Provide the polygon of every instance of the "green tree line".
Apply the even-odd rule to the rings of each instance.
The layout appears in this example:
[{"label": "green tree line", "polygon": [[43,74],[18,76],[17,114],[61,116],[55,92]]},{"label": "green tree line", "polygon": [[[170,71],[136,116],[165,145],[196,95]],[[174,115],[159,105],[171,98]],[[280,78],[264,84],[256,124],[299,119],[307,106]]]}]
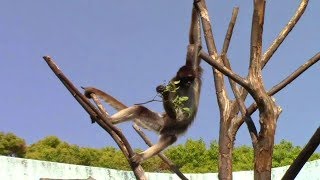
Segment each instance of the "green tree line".
[{"label": "green tree line", "polygon": [[[33,159],[64,163],[101,167],[125,170],[131,170],[122,152],[116,148],[112,147],[97,148],[81,147],[65,142],[54,136],[48,136],[29,146],[26,144],[25,140],[12,133],[6,133],[0,132],[0,155]],[[218,143],[215,141],[211,142],[208,147],[203,140],[192,140],[190,139],[184,144],[169,147],[164,153],[167,156],[179,167],[182,172],[189,173],[196,173],[217,172],[218,168]],[[295,146],[289,141],[282,140],[279,144],[275,145],[273,157],[273,167],[285,166],[291,164],[303,147]],[[234,171],[247,170],[253,169],[253,151],[252,147],[244,145],[235,148],[233,154]],[[155,157],[143,163],[144,170],[151,172],[167,172],[168,167],[160,158]],[[316,153],[308,160],[320,159],[320,153]]]}]

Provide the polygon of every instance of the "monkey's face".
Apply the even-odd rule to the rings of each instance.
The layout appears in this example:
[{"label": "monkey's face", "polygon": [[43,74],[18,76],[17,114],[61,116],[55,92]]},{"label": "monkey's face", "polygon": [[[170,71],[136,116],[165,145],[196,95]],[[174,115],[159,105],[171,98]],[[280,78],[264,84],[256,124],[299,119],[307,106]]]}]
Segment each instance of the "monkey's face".
[{"label": "monkey's face", "polygon": [[193,75],[191,76],[181,77],[180,79],[180,83],[179,84],[183,86],[183,85],[189,87],[194,81],[194,76]]},{"label": "monkey's face", "polygon": [[177,80],[181,81],[180,82],[179,84],[183,86],[189,86],[194,82],[195,76],[195,71],[191,68],[193,67],[186,66],[184,66],[180,68],[177,74]]}]

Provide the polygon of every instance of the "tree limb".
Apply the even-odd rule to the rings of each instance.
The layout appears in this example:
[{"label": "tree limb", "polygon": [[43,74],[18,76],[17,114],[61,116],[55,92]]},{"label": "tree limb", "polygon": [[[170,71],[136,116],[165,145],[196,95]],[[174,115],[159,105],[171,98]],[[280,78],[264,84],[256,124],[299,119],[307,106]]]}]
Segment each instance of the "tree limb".
[{"label": "tree limb", "polygon": [[47,63],[52,70],[59,79],[65,86],[73,96],[86,111],[90,115],[91,119],[98,123],[104,130],[108,132],[115,141],[120,149],[126,154],[126,151],[128,155],[126,156],[129,163],[137,179],[143,179],[141,180],[147,179],[141,166],[131,162],[129,158],[133,156],[134,152],[125,137],[121,132],[121,131],[111,124],[105,116],[97,109],[95,107],[85,96],[81,93],[77,89],[72,83],[62,72],[54,62],[49,56],[44,56],[43,58]]},{"label": "tree limb", "polygon": [[[293,81],[297,78],[308,69],[313,65],[320,60],[320,52],[318,53],[310,59],[304,64],[302,65],[290,75],[287,77],[282,81],[278,84],[272,87],[268,92],[269,95],[271,96],[275,94],[284,88]],[[255,103],[251,105],[250,106],[248,109],[248,113],[253,114],[256,109],[257,109],[257,105]]]},{"label": "tree limb", "polygon": [[[215,42],[212,31],[212,27],[205,0],[194,0],[194,5],[198,11],[200,15],[204,34],[205,40],[209,55],[215,62],[223,64],[221,60],[218,56],[217,48],[216,47]],[[213,68],[212,68],[214,79],[215,88],[217,97],[218,104],[220,111],[221,112],[225,113],[227,105],[229,101],[224,81],[224,77],[222,73]]]},{"label": "tree limb", "polygon": [[233,33],[233,31],[236,21],[239,10],[239,7],[235,7],[237,8],[233,8],[232,16],[231,17],[228,28],[224,41],[222,50],[221,54],[223,55],[224,53],[226,56],[229,47],[230,41],[232,37]]},{"label": "tree limb", "polygon": [[222,73],[226,76],[230,78],[237,83],[244,87],[247,91],[252,92],[252,90],[247,80],[238,75],[232,71],[228,69],[228,68],[217,62],[215,60],[202,50],[200,52],[200,57],[204,60],[209,64]]},{"label": "tree limb", "polygon": [[[271,88],[268,92],[268,95],[272,96],[280,91],[297,78],[303,73],[320,60],[320,52],[319,52],[310,59],[307,62],[302,65],[291,74],[282,81],[276,85]],[[258,104],[254,103],[252,104],[251,104],[247,110],[247,111],[250,115],[254,113],[257,109],[257,105]],[[234,123],[239,124],[239,128],[241,126],[244,120],[242,119],[238,119],[239,122],[236,122]]]},{"label": "tree limb", "polygon": [[299,6],[294,15],[288,23],[282,30],[279,34],[277,38],[276,38],[268,49],[264,54],[262,58],[262,68],[265,66],[272,56],[276,51],[297,23],[304,12],[308,4],[308,1],[310,0],[302,0]]},{"label": "tree limb", "polygon": [[283,177],[282,180],[290,180],[295,179],[295,178],[298,174],[307,161],[318,147],[320,143],[320,128],[319,126],[313,135],[310,139],[307,144],[299,154],[286,172]]}]

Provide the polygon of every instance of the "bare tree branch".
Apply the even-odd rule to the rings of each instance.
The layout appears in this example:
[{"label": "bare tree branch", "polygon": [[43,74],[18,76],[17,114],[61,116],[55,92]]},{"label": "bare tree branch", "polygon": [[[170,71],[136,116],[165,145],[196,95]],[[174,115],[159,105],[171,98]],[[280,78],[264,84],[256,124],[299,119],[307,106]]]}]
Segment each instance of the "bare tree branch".
[{"label": "bare tree branch", "polygon": [[211,58],[216,59],[218,56],[217,49],[215,43],[211,27],[212,27],[210,20],[210,19],[206,5],[205,0],[194,0],[194,4],[198,11],[200,15],[202,23],[204,33],[205,37],[206,45],[210,56],[214,56]]},{"label": "bare tree branch", "polygon": [[[250,115],[250,114],[247,113],[247,110],[244,102],[241,98],[240,93],[235,82],[230,78],[228,78],[229,80],[230,85],[232,90],[234,94],[242,115],[242,117],[245,121],[247,125],[251,138],[253,142],[256,142],[257,138],[257,130],[255,125]],[[230,63],[229,65],[229,60],[227,60],[227,57],[222,57],[222,58],[224,61],[225,66],[231,70]]]},{"label": "bare tree branch", "polygon": [[[275,94],[284,88],[293,81],[297,78],[308,69],[313,65],[320,60],[320,52],[319,52],[305,63],[305,64],[302,65],[290,75],[278,84],[272,87],[268,92],[269,95],[271,96]],[[254,103],[253,105],[252,103],[248,109],[248,113],[250,114],[253,114],[257,108],[257,105]]]},{"label": "bare tree branch", "polygon": [[230,21],[229,24],[227,32],[225,37],[223,46],[221,54],[223,55],[225,54],[226,56],[229,47],[230,41],[232,37],[233,33],[233,31],[236,21],[239,10],[239,8],[237,7],[235,8],[233,8],[232,16]]},{"label": "bare tree branch", "polygon": [[[224,41],[221,56],[221,58],[225,67],[232,71],[232,70],[229,59],[228,60],[227,53],[231,39],[233,32],[233,31],[236,21],[239,9],[238,7],[233,9],[231,20],[230,20],[227,32]],[[239,94],[237,86],[235,82],[230,78],[228,78],[229,80],[230,85],[236,98],[237,98]],[[240,102],[239,106],[241,104]],[[246,109],[245,107],[244,109]]]},{"label": "bare tree branch", "polygon": [[[277,39],[275,39],[271,46],[269,48],[264,54],[262,58],[262,64],[261,69],[263,69],[274,53],[278,48],[287,36],[297,23],[304,12],[307,6],[308,2],[308,0],[302,0],[299,7],[294,15],[286,26],[280,33]],[[273,90],[268,92],[271,96],[272,95],[279,91],[286,86],[282,86],[285,85],[284,80],[283,83],[279,84],[271,89]],[[240,90],[242,99],[245,99],[248,93],[248,92],[241,87]],[[251,105],[248,109],[249,113],[251,114],[255,111],[257,107],[255,103],[254,105]],[[236,113],[238,112],[237,104],[235,104],[231,107],[234,109],[233,112]],[[241,123],[237,122],[234,123],[241,125],[239,126],[241,126],[243,122],[242,118]],[[276,90],[276,92],[272,93],[271,92],[273,91]],[[239,127],[235,128],[238,129]],[[239,120],[238,118],[237,121]]]},{"label": "bare tree branch", "polygon": [[[273,95],[274,95],[280,91],[297,78],[308,69],[313,65],[320,60],[320,52],[319,52],[305,63],[302,65],[290,75],[278,84],[273,87],[268,91],[268,95],[272,96]],[[243,118],[238,118],[233,121],[233,127],[235,132],[237,131],[244,122],[246,120]],[[257,109],[257,105],[256,103],[252,103],[247,109],[247,113],[250,115],[252,115]]]},{"label": "bare tree branch", "polygon": [[[244,101],[241,97],[239,90],[235,82],[230,78],[228,78],[229,80],[230,85],[239,107],[243,118],[245,118],[250,135],[253,141],[255,142],[257,137],[257,130],[253,122],[251,117],[247,113],[246,107],[245,106]],[[236,19],[238,14],[239,8],[234,8],[232,13],[232,17],[229,24],[227,32],[225,38],[222,50],[222,54],[221,57],[226,68],[227,68],[232,71],[232,70],[229,59],[227,57],[227,53],[232,35],[233,33],[234,26],[236,22]],[[233,118],[229,118],[230,121]]]},{"label": "bare tree branch", "polygon": [[72,83],[62,72],[54,62],[49,56],[44,56],[43,58],[47,63],[52,70],[59,79],[65,86],[73,96],[79,103],[89,114],[91,118],[92,119],[96,122],[106,131],[107,131],[116,142],[119,148],[126,154],[126,151],[128,154],[127,159],[137,179],[147,179],[144,173],[144,172],[143,168],[139,165],[135,164],[130,161],[129,157],[133,157],[134,153],[130,145],[124,136],[121,132],[121,131],[111,124],[103,114],[97,109],[95,107],[85,96],[81,93],[77,89]]},{"label": "bare tree branch", "polygon": [[247,80],[238,75],[232,71],[228,69],[228,68],[217,62],[213,59],[208,54],[203,51],[200,51],[200,57],[204,60],[209,64],[222,73],[226,76],[231,78],[231,79],[245,88],[246,88],[247,91],[252,92],[252,90]]},{"label": "bare tree branch", "polygon": [[282,179],[283,180],[290,180],[295,179],[295,178],[298,174],[304,165],[314,152],[316,150],[320,143],[320,128],[319,126],[307,144],[304,148],[299,154],[292,164],[291,164],[289,168],[286,172]]},{"label": "bare tree branch", "polygon": [[262,39],[263,29],[264,19],[265,1],[263,0],[254,0],[254,10],[252,20],[251,39],[250,52],[249,79],[253,79],[251,81],[257,77],[260,79],[259,77],[261,74],[261,64],[262,44]]},{"label": "bare tree branch", "polygon": [[272,88],[269,92],[270,95],[272,95],[276,93],[285,87],[293,81],[303,73],[309,68],[313,65],[320,60],[320,52],[318,53],[310,59],[304,64],[299,67],[299,68],[286,78],[278,84]]},{"label": "bare tree branch", "polygon": [[[198,11],[200,15],[204,34],[205,40],[209,55],[214,61],[215,62],[222,64],[221,60],[218,56],[217,48],[216,47],[215,42],[212,31],[212,27],[205,0],[194,0],[194,5]],[[222,73],[213,68],[212,68],[214,79],[215,88],[217,96],[218,105],[220,110],[224,113],[226,110],[225,108],[229,106],[225,105],[229,103],[229,101],[224,81],[224,77]]]},{"label": "bare tree branch", "polygon": [[265,66],[272,56],[276,51],[297,23],[304,12],[308,4],[308,1],[310,0],[302,0],[297,10],[294,15],[288,23],[279,34],[278,37],[274,40],[272,44],[264,54],[262,58],[262,68]]}]

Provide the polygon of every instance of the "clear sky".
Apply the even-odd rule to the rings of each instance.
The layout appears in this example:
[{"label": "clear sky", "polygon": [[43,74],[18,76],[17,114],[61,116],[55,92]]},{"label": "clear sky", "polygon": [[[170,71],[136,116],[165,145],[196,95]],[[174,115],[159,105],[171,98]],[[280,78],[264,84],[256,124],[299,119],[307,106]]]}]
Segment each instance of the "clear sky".
[{"label": "clear sky", "polygon": [[[99,147],[115,145],[112,139],[96,124],[91,124],[88,116],[51,71],[41,56],[51,55],[63,71],[77,86],[96,86],[115,96],[128,105],[144,102],[153,98],[155,94],[155,87],[172,77],[185,60],[192,1],[181,0],[141,1],[70,0],[66,1],[46,0],[21,1],[13,0],[2,0],[0,8],[0,73],[2,101],[0,105],[0,131],[12,132],[25,139],[30,144],[50,135],[54,135],[68,142],[82,146]],[[318,103],[320,99],[319,62],[290,85],[275,96],[278,105],[282,107],[283,111],[279,118],[276,134],[276,143],[285,138],[299,145],[304,145],[319,125],[320,115]],[[265,69],[264,76],[266,87],[270,88],[279,82],[307,60],[319,52],[320,28],[320,1],[310,0],[308,8],[299,23],[279,49]],[[233,1],[207,0],[217,46],[220,52],[233,7],[239,6],[240,10],[229,52],[229,56],[233,69],[242,76],[246,76],[248,67],[250,31],[252,8],[252,0]],[[218,139],[219,112],[217,108],[211,68],[203,61],[204,75],[199,113],[193,125],[188,132],[181,137],[178,143],[182,143],[188,138],[197,139],[202,138],[207,142]],[[267,4],[263,46],[265,50],[292,16],[299,4],[299,0],[268,0]],[[135,147],[145,148],[144,143],[131,128],[131,123],[119,126]],[[236,144],[252,144],[245,125],[238,132]],[[162,111],[162,103],[152,103],[145,106],[157,111]],[[157,138],[155,134],[149,133],[154,142]],[[254,116],[256,125],[258,126],[257,116]]]}]

